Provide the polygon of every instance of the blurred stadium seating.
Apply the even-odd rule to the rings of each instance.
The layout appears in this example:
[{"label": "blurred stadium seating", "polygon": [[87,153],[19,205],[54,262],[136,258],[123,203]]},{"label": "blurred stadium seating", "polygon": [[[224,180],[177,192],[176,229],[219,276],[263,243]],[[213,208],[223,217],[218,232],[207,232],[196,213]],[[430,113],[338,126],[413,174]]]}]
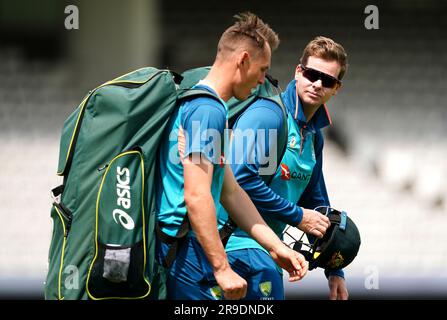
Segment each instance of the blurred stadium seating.
[{"label": "blurred stadium seating", "polygon": [[[279,3],[252,1],[221,1],[217,9],[215,2],[162,0],[153,2],[157,10],[159,19],[156,23],[159,33],[156,58],[147,59],[146,64],[181,71],[193,67],[211,64],[215,53],[216,41],[225,27],[231,24],[231,16],[240,11],[250,10],[258,14],[280,34],[281,44],[273,58],[271,72],[284,88],[291,79],[303,47],[313,36],[326,35],[343,44],[349,55],[350,66],[341,91],[328,105],[335,125],[324,132],[327,136],[324,164],[328,188],[333,206],[347,211],[361,230],[362,244],[358,257],[346,270],[348,287],[353,298],[420,297],[447,297],[447,234],[444,230],[447,223],[447,125],[447,111],[443,97],[447,84],[446,4],[434,1],[384,1],[377,4],[380,11],[380,30],[366,30],[363,25],[366,2],[352,0],[339,3],[324,1],[303,4],[299,1],[283,1]],[[45,45],[36,47],[14,39],[33,32],[32,25],[27,28],[11,28],[0,15],[0,35],[9,35],[0,44],[0,192],[1,209],[0,240],[0,297],[26,297],[41,298],[51,231],[49,190],[61,181],[55,174],[57,166],[60,130],[64,120],[91,87],[121,73],[126,66],[134,68],[135,60],[108,62],[95,72],[95,65],[103,63],[100,56],[94,56],[95,47],[82,48],[84,35],[95,30],[83,30],[82,19],[79,31],[54,32],[46,41],[61,43],[62,48],[55,53],[35,56],[36,50],[45,51]],[[298,284],[290,284],[285,280],[287,297],[292,298],[326,298],[327,292],[323,272],[313,270],[308,277]],[[380,288],[367,289],[368,276],[377,271]],[[120,1],[103,2],[115,7],[114,14],[120,15]],[[79,1],[80,15],[89,8],[88,1]],[[63,8],[55,15],[62,15],[61,19],[51,19],[63,27]],[[76,53],[69,51],[75,44],[82,47]],[[82,52],[87,49],[94,53],[86,59]],[[133,49],[124,47],[118,58]],[[82,32],[75,41],[71,32]],[[119,34],[128,37],[132,36],[130,31]],[[0,6],[6,6],[8,2],[0,0]],[[84,24],[93,27],[96,20]]]}]

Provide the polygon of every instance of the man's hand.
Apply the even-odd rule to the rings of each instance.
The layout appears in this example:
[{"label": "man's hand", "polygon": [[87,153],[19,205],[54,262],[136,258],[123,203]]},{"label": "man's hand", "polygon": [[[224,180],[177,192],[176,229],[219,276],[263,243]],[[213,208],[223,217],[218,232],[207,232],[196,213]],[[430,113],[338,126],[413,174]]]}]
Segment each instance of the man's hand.
[{"label": "man's hand", "polygon": [[303,255],[292,249],[283,244],[283,245],[276,247],[271,251],[270,250],[270,255],[277,265],[286,270],[289,274],[289,282],[297,281],[303,278],[307,274],[308,268],[308,263],[305,259]]},{"label": "man's hand", "polygon": [[334,276],[329,276],[328,280],[329,290],[330,288],[329,299],[332,300],[347,300],[349,295],[348,292],[347,287],[346,289],[345,279],[339,276],[333,275]]},{"label": "man's hand", "polygon": [[327,229],[331,225],[328,217],[316,211],[308,209],[303,208],[303,216],[301,222],[297,227],[302,231],[306,233],[310,234],[319,238],[323,237]]},{"label": "man's hand", "polygon": [[219,286],[222,290],[224,294],[225,299],[232,300],[241,299],[245,297],[247,292],[247,282],[231,269],[229,265],[225,268],[214,272],[214,275]]}]

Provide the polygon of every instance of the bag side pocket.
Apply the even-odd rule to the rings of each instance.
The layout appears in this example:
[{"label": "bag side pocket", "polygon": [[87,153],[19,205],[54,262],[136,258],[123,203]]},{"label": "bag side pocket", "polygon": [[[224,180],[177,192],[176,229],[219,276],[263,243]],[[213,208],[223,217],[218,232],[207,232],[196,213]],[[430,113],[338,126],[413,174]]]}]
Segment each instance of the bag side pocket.
[{"label": "bag side pocket", "polygon": [[89,269],[87,280],[87,292],[90,298],[95,300],[108,299],[139,299],[147,297],[152,287],[145,274],[147,260],[146,253],[146,222],[144,198],[144,161],[141,152],[137,150],[131,150],[122,153],[115,157],[108,165],[102,177],[96,204],[95,249],[95,255]]},{"label": "bag side pocket", "polygon": [[48,261],[49,265],[48,272],[45,284],[45,299],[53,299],[62,300],[63,298],[61,278],[67,237],[69,232],[72,217],[70,213],[60,205],[54,202],[51,212],[51,217],[53,221],[53,229]]}]

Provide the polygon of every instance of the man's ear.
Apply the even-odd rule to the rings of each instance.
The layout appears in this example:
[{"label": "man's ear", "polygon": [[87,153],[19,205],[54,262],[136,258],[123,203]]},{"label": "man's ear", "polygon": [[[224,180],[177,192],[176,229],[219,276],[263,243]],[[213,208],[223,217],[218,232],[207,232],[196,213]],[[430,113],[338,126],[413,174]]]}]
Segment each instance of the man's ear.
[{"label": "man's ear", "polygon": [[242,51],[239,55],[238,59],[237,64],[239,68],[243,68],[247,66],[249,62],[250,58],[250,53],[249,55],[248,51]]},{"label": "man's ear", "polygon": [[297,65],[295,71],[295,80],[298,80],[298,77],[299,73],[303,72],[302,71],[301,67],[299,66],[301,65]]},{"label": "man's ear", "polygon": [[340,91],[342,87],[342,83],[338,83],[340,84],[337,84],[333,94],[335,96],[339,91],[339,89]]}]

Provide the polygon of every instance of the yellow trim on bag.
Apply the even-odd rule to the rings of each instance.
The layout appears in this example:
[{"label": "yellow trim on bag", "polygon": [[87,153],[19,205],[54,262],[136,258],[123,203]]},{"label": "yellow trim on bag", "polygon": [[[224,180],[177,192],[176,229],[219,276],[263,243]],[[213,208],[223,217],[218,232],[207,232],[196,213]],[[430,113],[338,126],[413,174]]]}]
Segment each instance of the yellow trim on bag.
[{"label": "yellow trim on bag", "polygon": [[59,300],[63,300],[64,298],[61,294],[61,280],[62,272],[64,257],[66,242],[66,237],[65,232],[66,234],[66,229],[64,221],[62,217],[62,215],[59,211],[59,210],[55,205],[54,207],[61,221],[63,229],[64,235],[63,240],[62,251],[61,255],[59,272],[58,279],[58,298]]},{"label": "yellow trim on bag", "polygon": [[72,135],[69,146],[66,156],[65,163],[63,168],[61,171],[57,172],[57,175],[62,175],[65,170],[70,152],[72,147],[72,145],[76,131],[77,128],[79,123],[80,118],[82,114],[82,111],[84,107],[86,102],[93,92],[84,98],[84,99],[81,103],[80,109]]},{"label": "yellow trim on bag", "polygon": [[[127,73],[111,80],[106,82],[99,87],[101,87],[105,85],[107,85],[111,83],[121,82],[126,81],[124,82],[135,83],[142,83],[147,82],[150,78],[143,81],[137,81],[123,80],[119,80],[133,73],[135,73],[145,69],[147,69],[147,67],[144,67]],[[161,70],[159,71],[163,71],[165,70]]]},{"label": "yellow trim on bag", "polygon": [[[150,294],[151,290],[151,284],[147,279],[145,275],[146,265],[146,243],[145,228],[146,230],[145,222],[144,199],[144,161],[141,152],[137,151],[127,151],[118,155],[111,160],[102,178],[99,189],[98,194],[96,205],[95,230],[95,255],[90,265],[87,277],[86,284],[86,290],[89,297],[94,300],[119,299],[142,299],[146,297]],[[139,155],[142,172],[142,204],[142,221],[143,225],[142,229],[143,235],[143,250],[144,258],[143,273],[142,275],[144,280],[148,286],[148,291],[145,295],[138,297],[109,297],[97,298],[92,295],[89,290],[89,286],[88,286],[92,268],[97,258],[98,252],[98,221],[99,205],[101,193],[104,182],[112,163],[117,159],[123,156],[135,153]]]},{"label": "yellow trim on bag", "polygon": [[[64,167],[61,171],[57,172],[57,175],[62,175],[65,170],[66,165],[68,160],[77,128],[78,127],[80,118],[83,113],[83,110],[88,99],[99,89],[107,85],[122,84],[130,83],[135,84],[143,84],[147,82],[152,79],[152,75],[148,78],[144,80],[140,81],[122,80],[118,80],[132,73],[140,71],[146,68],[141,68],[136,70],[135,70],[126,74],[104,83],[92,90],[84,99],[81,103],[78,117],[73,131],[68,150],[66,156]],[[159,70],[162,71],[169,71],[167,70]]]}]

